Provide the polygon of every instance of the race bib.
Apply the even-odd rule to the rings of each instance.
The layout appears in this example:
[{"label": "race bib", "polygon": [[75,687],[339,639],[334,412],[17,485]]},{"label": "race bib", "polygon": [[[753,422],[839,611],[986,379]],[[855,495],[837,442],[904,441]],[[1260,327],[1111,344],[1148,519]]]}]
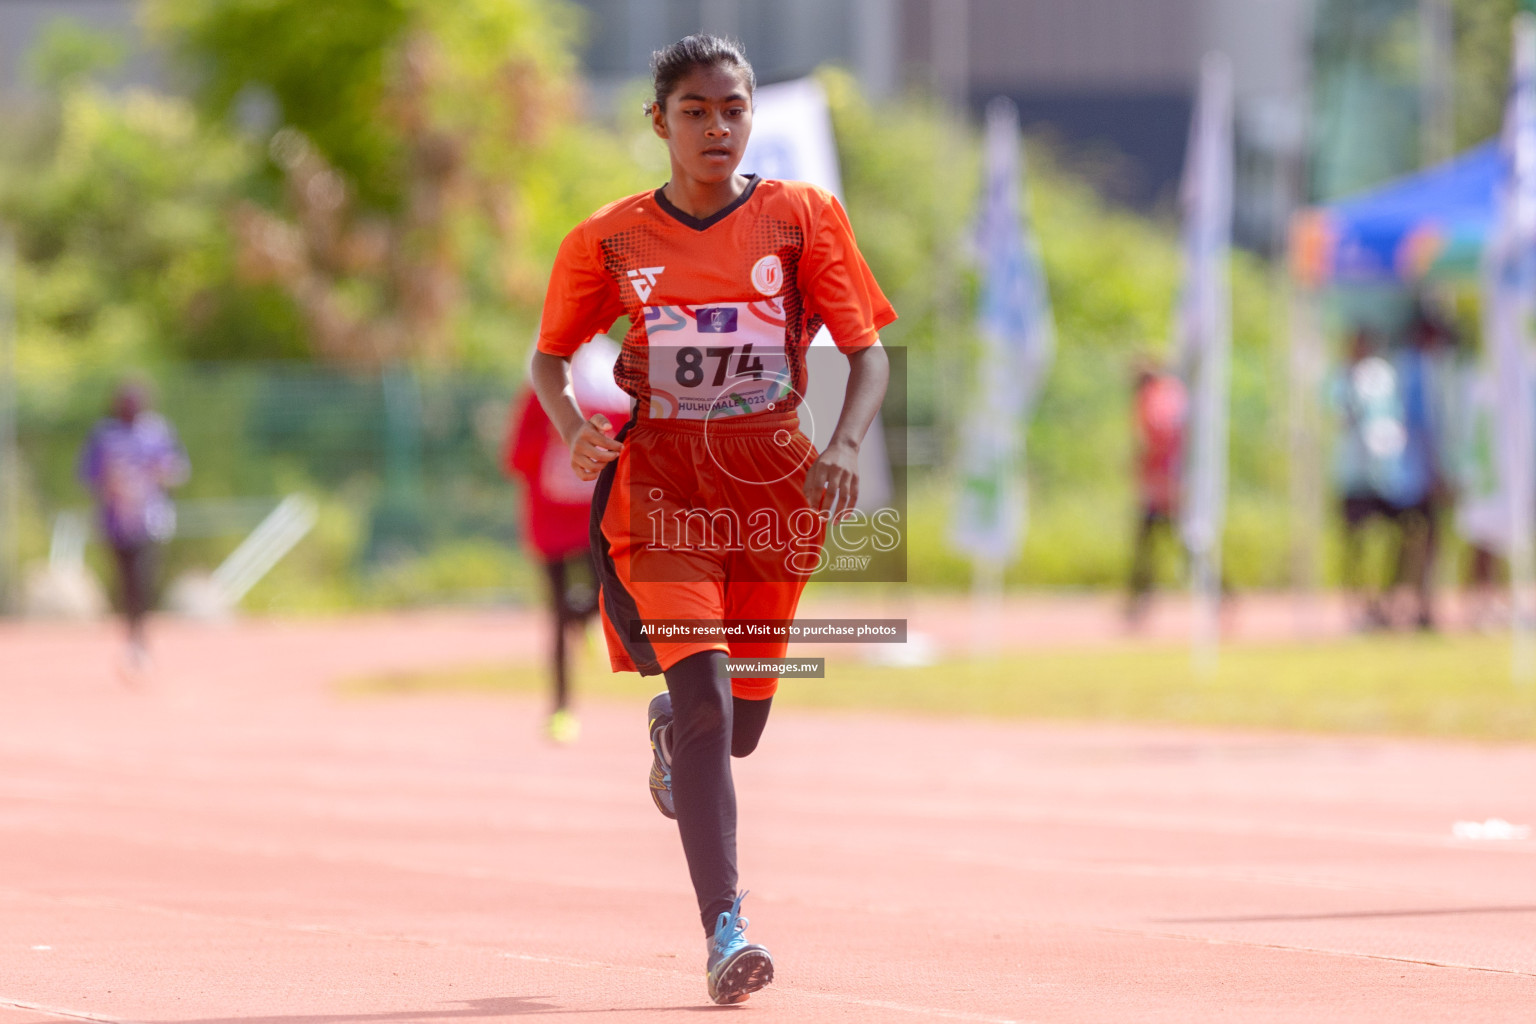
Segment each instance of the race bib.
[{"label": "race bib", "polygon": [[789,409],[783,402],[793,391],[784,342],[785,321],[780,300],[753,302],[733,302],[694,306],[658,306],[645,308],[645,322],[649,349],[650,417],[656,419],[707,419]]}]

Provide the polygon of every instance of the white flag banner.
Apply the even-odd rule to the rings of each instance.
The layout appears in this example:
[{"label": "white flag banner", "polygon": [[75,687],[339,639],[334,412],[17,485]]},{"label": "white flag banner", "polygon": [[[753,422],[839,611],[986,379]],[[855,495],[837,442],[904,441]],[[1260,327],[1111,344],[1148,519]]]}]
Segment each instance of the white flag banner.
[{"label": "white flag banner", "polygon": [[[841,199],[841,183],[835,138],[825,91],[814,77],[760,87],[754,93],[753,127],[739,170],[768,179],[804,181],[822,187]],[[824,449],[834,429],[845,397],[848,375],[848,362],[836,352],[830,334],[823,328],[815,337],[807,354],[808,372],[807,392],[800,414],[803,431],[819,449]],[[892,494],[892,482],[881,420],[877,416],[866,436],[859,453],[859,508],[869,510],[889,504]]]},{"label": "white flag banner", "polygon": [[1515,17],[1511,86],[1508,97],[1501,142],[1502,170],[1496,201],[1495,225],[1483,257],[1484,325],[1497,383],[1497,464],[1501,480],[1498,492],[1507,503],[1508,552],[1515,626],[1514,673],[1524,681],[1536,676],[1536,649],[1532,642],[1533,543],[1532,534],[1536,513],[1536,403],[1532,398],[1532,318],[1536,313],[1536,17],[1524,12]]},{"label": "white flag banner", "polygon": [[1006,562],[1021,543],[1026,523],[1026,501],[1022,463],[1025,424],[1055,353],[1055,332],[1041,262],[1023,207],[1024,162],[1017,109],[1009,99],[994,99],[986,108],[985,193],[977,234],[977,254],[984,274],[977,323],[981,344],[977,394],[962,432],[958,508],[951,532],[954,545],[974,558]]},{"label": "white flag banner", "polygon": [[[1470,543],[1485,550],[1506,555],[1510,538],[1508,497],[1503,490],[1502,450],[1503,446],[1499,405],[1499,382],[1489,358],[1465,370],[1458,377],[1456,433],[1453,463],[1457,468],[1455,521],[1457,533]],[[1491,303],[1484,301],[1485,316]]]},{"label": "white flag banner", "polygon": [[1231,67],[1225,55],[1213,52],[1202,60],[1199,91],[1192,120],[1182,187],[1184,280],[1176,327],[1179,364],[1191,394],[1190,423],[1186,434],[1185,481],[1179,528],[1191,558],[1196,602],[1196,652],[1214,653],[1221,588],[1221,547],[1227,489],[1231,330],[1229,260],[1231,243],[1233,156]]},{"label": "white flag banner", "polygon": [[805,181],[825,189],[842,199],[842,192],[835,138],[825,91],[813,77],[761,87],[755,91],[752,132],[739,169],[742,174],[757,174],[764,178]]}]

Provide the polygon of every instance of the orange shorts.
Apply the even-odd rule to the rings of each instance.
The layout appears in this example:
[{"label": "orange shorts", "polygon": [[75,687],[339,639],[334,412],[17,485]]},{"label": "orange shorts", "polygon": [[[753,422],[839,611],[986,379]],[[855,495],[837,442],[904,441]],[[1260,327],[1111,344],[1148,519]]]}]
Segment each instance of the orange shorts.
[{"label": "orange shorts", "polygon": [[[634,635],[637,622],[663,620],[792,619],[805,584],[820,555],[825,518],[809,507],[803,492],[805,477],[818,453],[800,430],[797,414],[788,412],[699,420],[633,420],[617,435],[624,443],[622,454],[600,474],[592,506],[592,547],[598,572],[604,630],[613,670],[659,674],[691,654],[719,649],[734,657],[785,657],[786,641],[661,640]],[[746,699],[764,699],[776,693],[777,679],[732,679],[732,693]]]}]

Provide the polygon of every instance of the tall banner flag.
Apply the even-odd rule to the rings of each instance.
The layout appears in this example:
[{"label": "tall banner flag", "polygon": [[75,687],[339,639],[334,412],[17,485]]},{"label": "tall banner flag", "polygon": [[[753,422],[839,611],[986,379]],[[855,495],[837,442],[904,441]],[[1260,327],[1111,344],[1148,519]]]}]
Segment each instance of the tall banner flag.
[{"label": "tall banner flag", "polygon": [[951,536],[957,548],[970,554],[979,568],[987,566],[1000,577],[1001,569],[1022,541],[1027,516],[1022,469],[1025,424],[1056,350],[1054,326],[1040,258],[1022,205],[1024,165],[1017,107],[1004,97],[989,102],[986,115],[985,196],[975,242],[984,274],[977,323],[981,344],[977,398],[964,425],[959,502]]},{"label": "tall banner flag", "polygon": [[[769,179],[806,181],[829,191],[841,200],[841,183],[835,138],[825,91],[813,77],[759,87],[755,92],[752,130],[739,171]],[[819,449],[824,449],[838,420],[846,390],[848,365],[835,348],[829,333],[823,328],[816,336],[806,356],[810,362],[807,393],[800,409],[802,429]],[[893,487],[882,421],[877,417],[870,427],[859,453],[859,509],[881,508],[891,500]]]},{"label": "tall banner flag", "polygon": [[1185,481],[1179,528],[1191,558],[1195,605],[1195,658],[1209,667],[1214,665],[1221,595],[1221,543],[1226,505],[1231,337],[1229,259],[1231,243],[1233,159],[1233,97],[1231,65],[1223,54],[1211,53],[1202,60],[1199,91],[1192,120],[1182,187],[1184,284],[1176,324],[1179,364],[1191,394],[1190,423],[1186,435]]},{"label": "tall banner flag", "polygon": [[1483,256],[1484,324],[1497,383],[1498,465],[1506,508],[1513,619],[1513,672],[1517,681],[1528,682],[1536,677],[1536,645],[1533,641],[1533,585],[1536,581],[1532,536],[1536,510],[1536,415],[1532,371],[1532,318],[1536,313],[1536,16],[1523,12],[1514,18],[1512,76],[1501,140],[1502,169],[1497,196],[1494,228]]},{"label": "tall banner flag", "polygon": [[825,91],[813,77],[758,87],[755,91],[752,132],[739,170],[745,174],[757,174],[764,178],[805,181],[823,188],[841,198],[842,192],[835,138]]}]

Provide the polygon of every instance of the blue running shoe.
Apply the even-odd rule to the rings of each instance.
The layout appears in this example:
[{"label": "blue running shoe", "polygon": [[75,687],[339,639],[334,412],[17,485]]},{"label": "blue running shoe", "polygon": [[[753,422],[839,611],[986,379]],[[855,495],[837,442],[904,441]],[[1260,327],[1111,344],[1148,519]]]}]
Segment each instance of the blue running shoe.
[{"label": "blue running shoe", "polygon": [[670,726],[672,722],[672,707],[670,694],[664,690],[651,699],[647,712],[648,730],[653,757],[649,778],[651,796],[659,811],[669,819],[676,819],[674,801],[671,786],[671,757]]},{"label": "blue running shoe", "polygon": [[750,994],[770,984],[773,978],[773,963],[770,954],[764,947],[748,942],[743,934],[750,921],[740,915],[741,902],[747,893],[743,891],[736,897],[731,910],[719,915],[714,935],[708,942],[707,985],[710,998],[717,1004],[731,1004],[745,1001]]}]

